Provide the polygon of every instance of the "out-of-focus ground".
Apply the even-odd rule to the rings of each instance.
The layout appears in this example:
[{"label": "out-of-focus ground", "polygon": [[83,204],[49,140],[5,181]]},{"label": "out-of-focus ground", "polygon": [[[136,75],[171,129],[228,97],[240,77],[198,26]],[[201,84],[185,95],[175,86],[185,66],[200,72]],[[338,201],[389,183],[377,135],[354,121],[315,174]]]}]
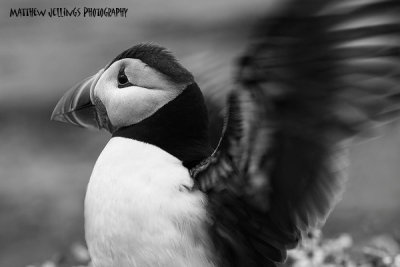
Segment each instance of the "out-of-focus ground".
[{"label": "out-of-focus ground", "polygon": [[[52,110],[59,97],[76,82],[94,73],[120,52],[138,42],[151,41],[167,47],[177,55],[189,69],[193,66],[202,66],[200,57],[190,55],[210,51],[228,63],[243,50],[252,23],[272,5],[272,1],[252,0],[188,1],[182,0],[112,1],[76,0],[68,1],[54,0],[21,1],[1,0],[0,5],[0,266],[16,267],[47,259],[56,252],[67,250],[72,243],[83,240],[83,197],[93,164],[109,136],[103,132],[93,132],[49,121]],[[377,233],[393,233],[400,230],[400,127],[398,123],[382,128],[383,137],[354,145],[350,153],[352,164],[349,171],[350,181],[343,200],[332,214],[324,229],[325,234],[333,236],[341,232],[349,232],[357,239],[362,239]],[[27,7],[45,8],[72,7],[129,7],[128,18],[9,18],[10,8]]]}]

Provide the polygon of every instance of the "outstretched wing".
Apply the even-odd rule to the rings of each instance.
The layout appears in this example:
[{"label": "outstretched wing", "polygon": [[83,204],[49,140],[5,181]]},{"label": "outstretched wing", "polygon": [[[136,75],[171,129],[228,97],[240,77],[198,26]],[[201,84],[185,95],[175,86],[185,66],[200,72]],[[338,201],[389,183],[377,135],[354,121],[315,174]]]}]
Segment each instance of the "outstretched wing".
[{"label": "outstretched wing", "polygon": [[400,1],[294,0],[274,18],[262,21],[255,32],[253,43],[239,62],[236,85],[228,100],[228,114],[222,139],[213,155],[191,171],[198,188],[208,194],[209,201],[208,206],[212,222],[210,231],[221,259],[220,266],[275,266],[273,262],[282,262],[286,257],[286,250],[297,245],[303,232],[322,223],[340,196],[344,180],[343,170],[346,164],[344,155],[347,142],[356,134],[366,129],[375,122],[394,118],[400,109]]}]

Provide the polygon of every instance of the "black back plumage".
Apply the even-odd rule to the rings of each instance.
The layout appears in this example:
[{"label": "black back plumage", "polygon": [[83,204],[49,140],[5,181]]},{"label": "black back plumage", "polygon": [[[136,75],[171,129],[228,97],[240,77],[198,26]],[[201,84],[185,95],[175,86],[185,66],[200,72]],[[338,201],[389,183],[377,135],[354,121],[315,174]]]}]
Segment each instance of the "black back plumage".
[{"label": "black back plumage", "polygon": [[236,83],[228,98],[228,113],[223,135],[217,148],[210,157],[191,170],[197,188],[207,193],[209,198],[208,208],[213,221],[210,232],[221,260],[220,266],[275,266],[275,262],[282,262],[286,257],[286,251],[299,243],[303,232],[322,224],[333,207],[340,198],[345,179],[346,147],[353,136],[368,129],[377,122],[395,118],[400,110],[399,64],[400,56],[400,2],[387,0],[362,2],[331,0],[322,1],[304,0],[292,0],[275,17],[263,20],[257,28],[247,52],[239,59]]}]

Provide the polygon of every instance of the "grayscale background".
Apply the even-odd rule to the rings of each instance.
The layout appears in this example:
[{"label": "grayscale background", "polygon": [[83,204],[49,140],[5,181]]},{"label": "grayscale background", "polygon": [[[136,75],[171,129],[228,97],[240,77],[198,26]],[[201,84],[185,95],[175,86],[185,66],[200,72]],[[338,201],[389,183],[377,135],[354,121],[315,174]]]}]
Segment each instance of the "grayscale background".
[{"label": "grayscale background", "polygon": [[[207,71],[208,65],[201,62],[201,57],[190,56],[211,51],[227,64],[223,66],[229,71],[231,62],[244,49],[251,25],[269,9],[274,9],[274,2],[262,0],[206,0],[198,1],[176,0],[117,1],[73,0],[63,1],[37,0],[31,1],[1,0],[0,5],[0,266],[9,267],[25,266],[30,263],[43,261],[58,252],[67,250],[75,242],[83,242],[83,202],[86,186],[94,163],[109,137],[107,133],[90,131],[49,121],[53,107],[65,91],[82,79],[93,74],[123,50],[139,42],[152,41],[170,49],[190,71],[192,64],[197,66],[195,72]],[[361,142],[351,148],[348,188],[343,199],[329,219],[323,230],[328,237],[347,231],[358,241],[376,234],[387,233],[394,235],[400,231],[400,123],[395,123],[380,129],[382,136],[367,142]],[[10,8],[27,7],[47,8],[56,7],[124,7],[129,8],[127,18],[9,18]]]}]

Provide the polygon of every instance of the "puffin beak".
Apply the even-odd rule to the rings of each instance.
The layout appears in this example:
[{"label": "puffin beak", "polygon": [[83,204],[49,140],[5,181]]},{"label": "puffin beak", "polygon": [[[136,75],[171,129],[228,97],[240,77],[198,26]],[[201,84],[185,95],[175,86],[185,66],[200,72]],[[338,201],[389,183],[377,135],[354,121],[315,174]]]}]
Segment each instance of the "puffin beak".
[{"label": "puffin beak", "polygon": [[96,108],[92,100],[93,91],[99,79],[105,70],[101,69],[97,74],[87,78],[73,87],[64,94],[55,107],[51,116],[51,120],[69,123],[81,127],[99,129],[103,128]]}]

